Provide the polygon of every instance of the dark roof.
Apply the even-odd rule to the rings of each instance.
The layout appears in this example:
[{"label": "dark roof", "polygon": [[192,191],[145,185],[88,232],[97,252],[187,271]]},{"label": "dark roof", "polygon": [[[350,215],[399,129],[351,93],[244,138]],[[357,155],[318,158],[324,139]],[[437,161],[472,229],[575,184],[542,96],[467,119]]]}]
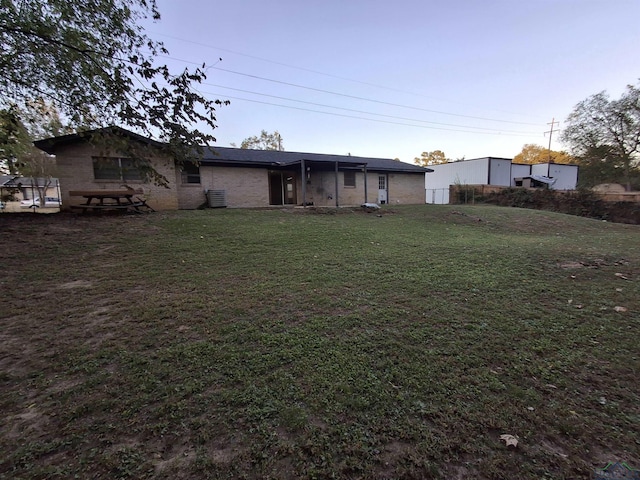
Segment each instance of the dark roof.
[{"label": "dark roof", "polygon": [[201,163],[205,165],[217,164],[251,166],[264,166],[283,167],[300,165],[302,160],[317,167],[334,168],[336,161],[340,168],[360,168],[365,165],[369,171],[389,171],[409,173],[426,173],[434,170],[392,159],[362,157],[343,155],[320,154],[299,152],[264,150],[257,150],[221,147],[213,147],[206,150]]},{"label": "dark roof", "polygon": [[55,137],[35,141],[33,145],[49,154],[54,154],[59,147],[85,141],[96,135],[103,135],[108,134],[120,137],[128,137],[146,144],[160,147],[165,144],[135,133],[123,128],[114,126],[104,128],[91,130]]},{"label": "dark roof", "polygon": [[[411,173],[419,173],[432,172],[432,169],[391,159],[360,157],[345,155],[337,155],[265,150],[257,150],[221,147],[210,147],[205,149],[201,163],[205,165],[216,165],[262,167],[283,167],[300,165],[303,160],[318,168],[335,168],[336,161],[341,169],[362,168],[365,164],[368,170],[377,171]],[[94,130],[45,139],[34,142],[35,146],[50,154],[55,154],[58,147],[84,141],[96,134],[111,134],[123,137],[127,137],[155,146],[161,147],[166,144],[140,135],[120,127],[113,126],[107,128]]]}]

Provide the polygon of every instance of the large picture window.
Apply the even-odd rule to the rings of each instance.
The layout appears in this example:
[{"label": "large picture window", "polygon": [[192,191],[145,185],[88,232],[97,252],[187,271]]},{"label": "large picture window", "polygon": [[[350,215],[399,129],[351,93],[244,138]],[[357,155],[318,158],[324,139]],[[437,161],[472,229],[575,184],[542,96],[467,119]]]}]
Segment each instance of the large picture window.
[{"label": "large picture window", "polygon": [[136,167],[132,159],[115,157],[94,157],[93,162],[94,176],[95,180],[114,181],[140,181],[144,180],[144,175],[138,167]]},{"label": "large picture window", "polygon": [[344,174],[344,186],[347,187],[356,187],[356,172],[354,171],[345,171]]}]

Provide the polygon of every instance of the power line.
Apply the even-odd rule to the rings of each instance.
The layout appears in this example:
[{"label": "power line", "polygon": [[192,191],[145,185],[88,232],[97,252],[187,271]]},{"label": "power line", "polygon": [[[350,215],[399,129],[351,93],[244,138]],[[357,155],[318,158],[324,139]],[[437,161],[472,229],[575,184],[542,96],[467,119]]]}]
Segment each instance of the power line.
[{"label": "power line", "polygon": [[[273,106],[292,109],[296,110],[335,116],[339,117],[370,121],[380,123],[413,127],[418,128],[440,130],[464,133],[505,136],[522,137],[529,137],[533,135],[523,133],[519,134],[509,133],[502,133],[475,131],[463,130],[412,124],[408,123],[388,121],[363,117],[332,112],[327,112],[299,107],[279,104],[244,98],[225,95],[226,98]],[[222,94],[210,92],[201,92],[209,95],[213,95],[218,97]]]},{"label": "power line", "polygon": [[204,82],[201,84],[220,88],[272,98],[328,108],[382,117],[400,120],[453,127],[458,127],[467,129],[482,130],[486,130],[486,133],[493,132],[497,132],[501,134],[508,133],[512,133],[527,136],[535,135],[537,133],[508,130],[503,130],[490,128],[453,124],[403,117],[372,112],[329,105],[313,102],[289,98],[281,96],[266,94],[258,92]]},{"label": "power line", "polygon": [[517,122],[466,115],[461,114],[457,114],[400,104],[351,95],[302,85],[263,77],[256,75],[244,73],[218,67],[210,67],[216,70],[271,82],[318,92],[354,99],[385,105],[420,111],[464,118],[504,123],[524,125],[538,125],[525,122]]},{"label": "power line", "polygon": [[[382,89],[429,99],[443,100],[439,98],[396,88],[363,81],[324,72],[304,67],[294,65],[240,52],[186,39],[159,32],[148,32],[153,34],[162,36],[187,43],[234,54],[240,56],[290,68],[341,80]],[[524,115],[519,113],[500,111],[502,113],[506,113],[514,115]],[[461,104],[462,103],[449,100],[444,100],[449,102]],[[528,125],[539,125],[530,123]],[[493,111],[499,111],[494,109]]]},{"label": "power line", "polygon": [[[474,116],[453,113],[400,104],[378,100],[321,89],[293,83],[268,78],[256,75],[244,73],[218,67],[209,67],[209,68],[229,73],[279,84],[327,94],[385,105],[432,113],[464,118],[502,123],[533,126],[538,126],[538,124],[526,122],[518,122]],[[166,58],[190,64],[201,65],[201,63],[194,62],[165,55],[158,55],[159,57]]]}]

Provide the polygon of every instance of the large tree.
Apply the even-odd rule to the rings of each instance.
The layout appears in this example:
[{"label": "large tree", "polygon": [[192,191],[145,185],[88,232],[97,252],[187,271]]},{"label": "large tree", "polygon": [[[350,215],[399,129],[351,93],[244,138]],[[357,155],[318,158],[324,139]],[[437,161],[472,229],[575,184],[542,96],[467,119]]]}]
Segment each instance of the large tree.
[{"label": "large tree", "polygon": [[32,148],[32,139],[28,130],[20,118],[16,106],[0,110],[0,173],[6,175],[18,175],[21,160],[29,154]]},{"label": "large tree", "polygon": [[421,157],[414,158],[414,163],[422,166],[435,165],[447,163],[451,161],[446,156],[441,150],[435,150],[430,152],[422,152]]},{"label": "large tree", "polygon": [[629,189],[632,178],[637,175],[638,157],[640,153],[640,89],[630,84],[620,98],[612,101],[605,91],[591,96],[576,105],[566,121],[566,126],[561,136],[562,141],[570,147],[571,153],[579,157],[581,163],[588,165],[597,165],[604,172],[614,172],[615,178],[602,178],[601,182],[614,181],[623,181]]},{"label": "large tree", "polygon": [[[0,0],[0,108],[8,109],[14,107],[27,114],[32,106],[41,102],[53,105],[63,115],[70,126],[77,130],[86,130],[115,124],[167,143],[168,154],[181,161],[199,154],[201,146],[216,141],[211,133],[215,126],[215,107],[223,102],[206,98],[193,87],[205,78],[205,67],[174,73],[165,65],[156,61],[158,55],[168,53],[162,44],[149,38],[139,24],[145,19],[160,20],[160,15],[155,0]],[[138,159],[140,150],[131,154]]]},{"label": "large tree", "polygon": [[[277,130],[272,133],[267,132],[266,130],[262,130],[260,136],[254,136],[246,138],[240,143],[240,148],[245,149],[269,150],[284,151],[283,143],[281,135]],[[235,144],[231,143],[234,147]]]},{"label": "large tree", "polygon": [[550,161],[554,163],[563,164],[573,163],[576,160],[566,152],[562,151],[556,151],[534,144],[525,144],[522,149],[523,150],[512,159],[514,163],[530,164],[545,163]]}]

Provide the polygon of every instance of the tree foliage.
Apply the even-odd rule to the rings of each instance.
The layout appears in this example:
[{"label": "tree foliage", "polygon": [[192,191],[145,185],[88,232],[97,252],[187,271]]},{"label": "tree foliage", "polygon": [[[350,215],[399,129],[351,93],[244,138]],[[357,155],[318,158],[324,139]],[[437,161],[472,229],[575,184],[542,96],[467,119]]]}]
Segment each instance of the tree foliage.
[{"label": "tree foliage", "polygon": [[436,150],[429,152],[422,152],[421,157],[414,157],[414,163],[423,166],[442,164],[450,162],[451,160],[447,158],[445,154],[440,150]]},{"label": "tree foliage", "polygon": [[266,130],[262,130],[260,136],[254,136],[246,138],[241,142],[240,147],[242,149],[272,150],[280,151],[284,151],[284,149],[281,135],[277,130],[272,133],[268,133]]},{"label": "tree foliage", "polygon": [[532,164],[545,163],[550,161],[554,163],[563,164],[567,164],[575,162],[574,158],[566,152],[562,151],[556,151],[534,144],[525,144],[522,149],[522,151],[513,158],[513,163],[528,164]]},{"label": "tree foliage", "polygon": [[[72,128],[82,130],[118,125],[167,143],[168,154],[179,160],[186,160],[201,151],[200,147],[216,140],[206,131],[215,129],[215,107],[223,102],[206,98],[193,87],[205,79],[205,65],[192,71],[186,70],[173,74],[166,65],[155,63],[158,55],[168,53],[162,44],[149,38],[139,24],[145,18],[161,19],[155,0],[0,0],[0,83],[2,108],[9,109],[15,107],[28,115],[34,105],[40,102],[53,105],[61,113]],[[131,152],[136,159],[141,152]]]},{"label": "tree foliage", "polygon": [[18,167],[20,160],[29,154],[32,148],[32,139],[27,129],[16,112],[16,106],[0,110],[0,170],[1,174],[16,175],[19,173]]},{"label": "tree foliage", "polygon": [[612,101],[605,91],[591,96],[576,105],[566,121],[566,126],[560,139],[570,147],[571,152],[579,158],[583,173],[585,169],[592,169],[594,173],[600,172],[605,176],[597,183],[612,182],[626,183],[629,188],[634,177],[638,176],[638,157],[640,153],[640,87],[629,85],[620,98]]},{"label": "tree foliage", "polygon": [[[43,152],[34,147],[33,139],[63,135],[71,132],[70,128],[64,125],[56,108],[41,101],[30,102],[28,111],[22,111],[15,105],[0,111],[0,171],[6,174],[28,176],[34,175],[33,171],[42,173],[43,167],[47,162],[39,162]],[[30,165],[35,161],[39,166]]]}]

